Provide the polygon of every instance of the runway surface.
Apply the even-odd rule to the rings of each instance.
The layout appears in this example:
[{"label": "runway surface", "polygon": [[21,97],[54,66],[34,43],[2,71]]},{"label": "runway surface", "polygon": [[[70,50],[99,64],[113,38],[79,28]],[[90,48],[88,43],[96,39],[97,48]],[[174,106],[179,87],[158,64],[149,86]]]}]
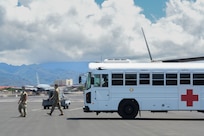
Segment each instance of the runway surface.
[{"label": "runway surface", "polygon": [[65,116],[59,116],[60,113],[57,108],[55,110],[52,116],[46,114],[51,110],[44,110],[42,106],[42,99],[46,99],[46,96],[30,96],[28,104],[28,115],[26,118],[18,117],[19,115],[17,108],[18,106],[17,102],[19,98],[14,97],[10,97],[0,98],[0,135],[3,136],[17,136],[15,135],[24,136],[88,136],[132,136],[188,136],[203,136],[204,130],[203,128],[204,124],[204,114],[197,112],[187,112],[183,111],[179,112],[177,111],[165,113],[161,113],[141,112],[142,116],[137,118],[133,120],[126,120],[122,119],[117,113],[102,113],[97,116],[95,113],[84,113],[82,109],[83,103],[82,94],[69,94],[68,97],[72,102],[69,108],[64,110]]}]

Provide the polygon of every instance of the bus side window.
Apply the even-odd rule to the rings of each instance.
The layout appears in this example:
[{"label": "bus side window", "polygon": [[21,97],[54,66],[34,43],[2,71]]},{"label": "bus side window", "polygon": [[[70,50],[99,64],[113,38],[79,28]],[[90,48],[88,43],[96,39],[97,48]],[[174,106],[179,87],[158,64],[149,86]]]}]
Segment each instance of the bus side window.
[{"label": "bus side window", "polygon": [[103,74],[102,76],[102,80],[103,82],[102,87],[108,87],[108,74]]},{"label": "bus side window", "polygon": [[116,73],[112,74],[112,86],[123,86],[123,74],[121,73]]},{"label": "bus side window", "polygon": [[195,73],[197,74],[193,74],[193,85],[204,85],[204,73]]},{"label": "bus side window", "polygon": [[94,87],[100,87],[100,81],[101,83],[100,79],[100,75],[99,74],[95,74],[94,77]]},{"label": "bus side window", "polygon": [[125,76],[125,85],[129,85],[132,86],[137,85],[137,74],[136,73],[134,74],[130,74],[126,73]]},{"label": "bus side window", "polygon": [[152,84],[153,85],[164,85],[164,74],[160,74],[154,73],[152,75],[152,81],[153,79]]},{"label": "bus side window", "polygon": [[150,83],[150,77],[149,73],[143,73],[139,74],[139,76],[140,80],[139,78],[139,84],[142,85],[149,85]]},{"label": "bus side window", "polygon": [[180,84],[185,85],[191,84],[190,80],[191,81],[190,73],[180,73]]},{"label": "bus side window", "polygon": [[166,76],[166,85],[171,85],[169,86],[176,85],[177,85],[177,73],[167,73]]}]

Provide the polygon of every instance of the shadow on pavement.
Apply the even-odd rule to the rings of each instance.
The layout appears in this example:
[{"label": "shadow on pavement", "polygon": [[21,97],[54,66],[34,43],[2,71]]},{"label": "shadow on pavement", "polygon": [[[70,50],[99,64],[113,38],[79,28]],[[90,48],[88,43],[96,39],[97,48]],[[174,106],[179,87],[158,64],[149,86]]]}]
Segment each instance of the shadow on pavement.
[{"label": "shadow on pavement", "polygon": [[152,121],[204,121],[204,118],[140,118],[130,119],[116,118],[67,118],[67,120],[144,120],[149,121],[147,120]]}]

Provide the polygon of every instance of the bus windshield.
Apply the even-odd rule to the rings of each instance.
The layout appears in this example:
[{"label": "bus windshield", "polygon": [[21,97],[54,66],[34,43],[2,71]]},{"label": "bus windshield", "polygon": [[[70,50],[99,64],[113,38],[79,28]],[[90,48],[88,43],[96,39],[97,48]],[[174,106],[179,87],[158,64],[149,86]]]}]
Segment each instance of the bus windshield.
[{"label": "bus windshield", "polygon": [[86,90],[90,89],[91,87],[91,73],[90,72],[86,75],[89,75],[87,76],[86,85]]}]

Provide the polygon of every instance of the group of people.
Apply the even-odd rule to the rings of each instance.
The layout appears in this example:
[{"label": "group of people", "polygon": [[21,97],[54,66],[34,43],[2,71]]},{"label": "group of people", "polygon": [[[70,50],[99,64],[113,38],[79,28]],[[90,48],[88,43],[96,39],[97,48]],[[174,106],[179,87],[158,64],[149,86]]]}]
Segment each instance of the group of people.
[{"label": "group of people", "polygon": [[[27,115],[27,105],[28,95],[26,91],[25,92],[25,88],[23,85],[22,90],[22,92],[20,98],[18,102],[18,108],[20,115],[20,117],[26,117]],[[61,113],[60,116],[64,115],[64,114],[61,107],[59,95],[60,90],[59,89],[57,84],[55,84],[55,89],[53,93],[52,97],[48,98],[51,100],[52,100],[52,107],[50,112],[48,113],[47,114],[51,116],[56,106],[57,108],[58,106],[58,110],[59,109]]]}]

